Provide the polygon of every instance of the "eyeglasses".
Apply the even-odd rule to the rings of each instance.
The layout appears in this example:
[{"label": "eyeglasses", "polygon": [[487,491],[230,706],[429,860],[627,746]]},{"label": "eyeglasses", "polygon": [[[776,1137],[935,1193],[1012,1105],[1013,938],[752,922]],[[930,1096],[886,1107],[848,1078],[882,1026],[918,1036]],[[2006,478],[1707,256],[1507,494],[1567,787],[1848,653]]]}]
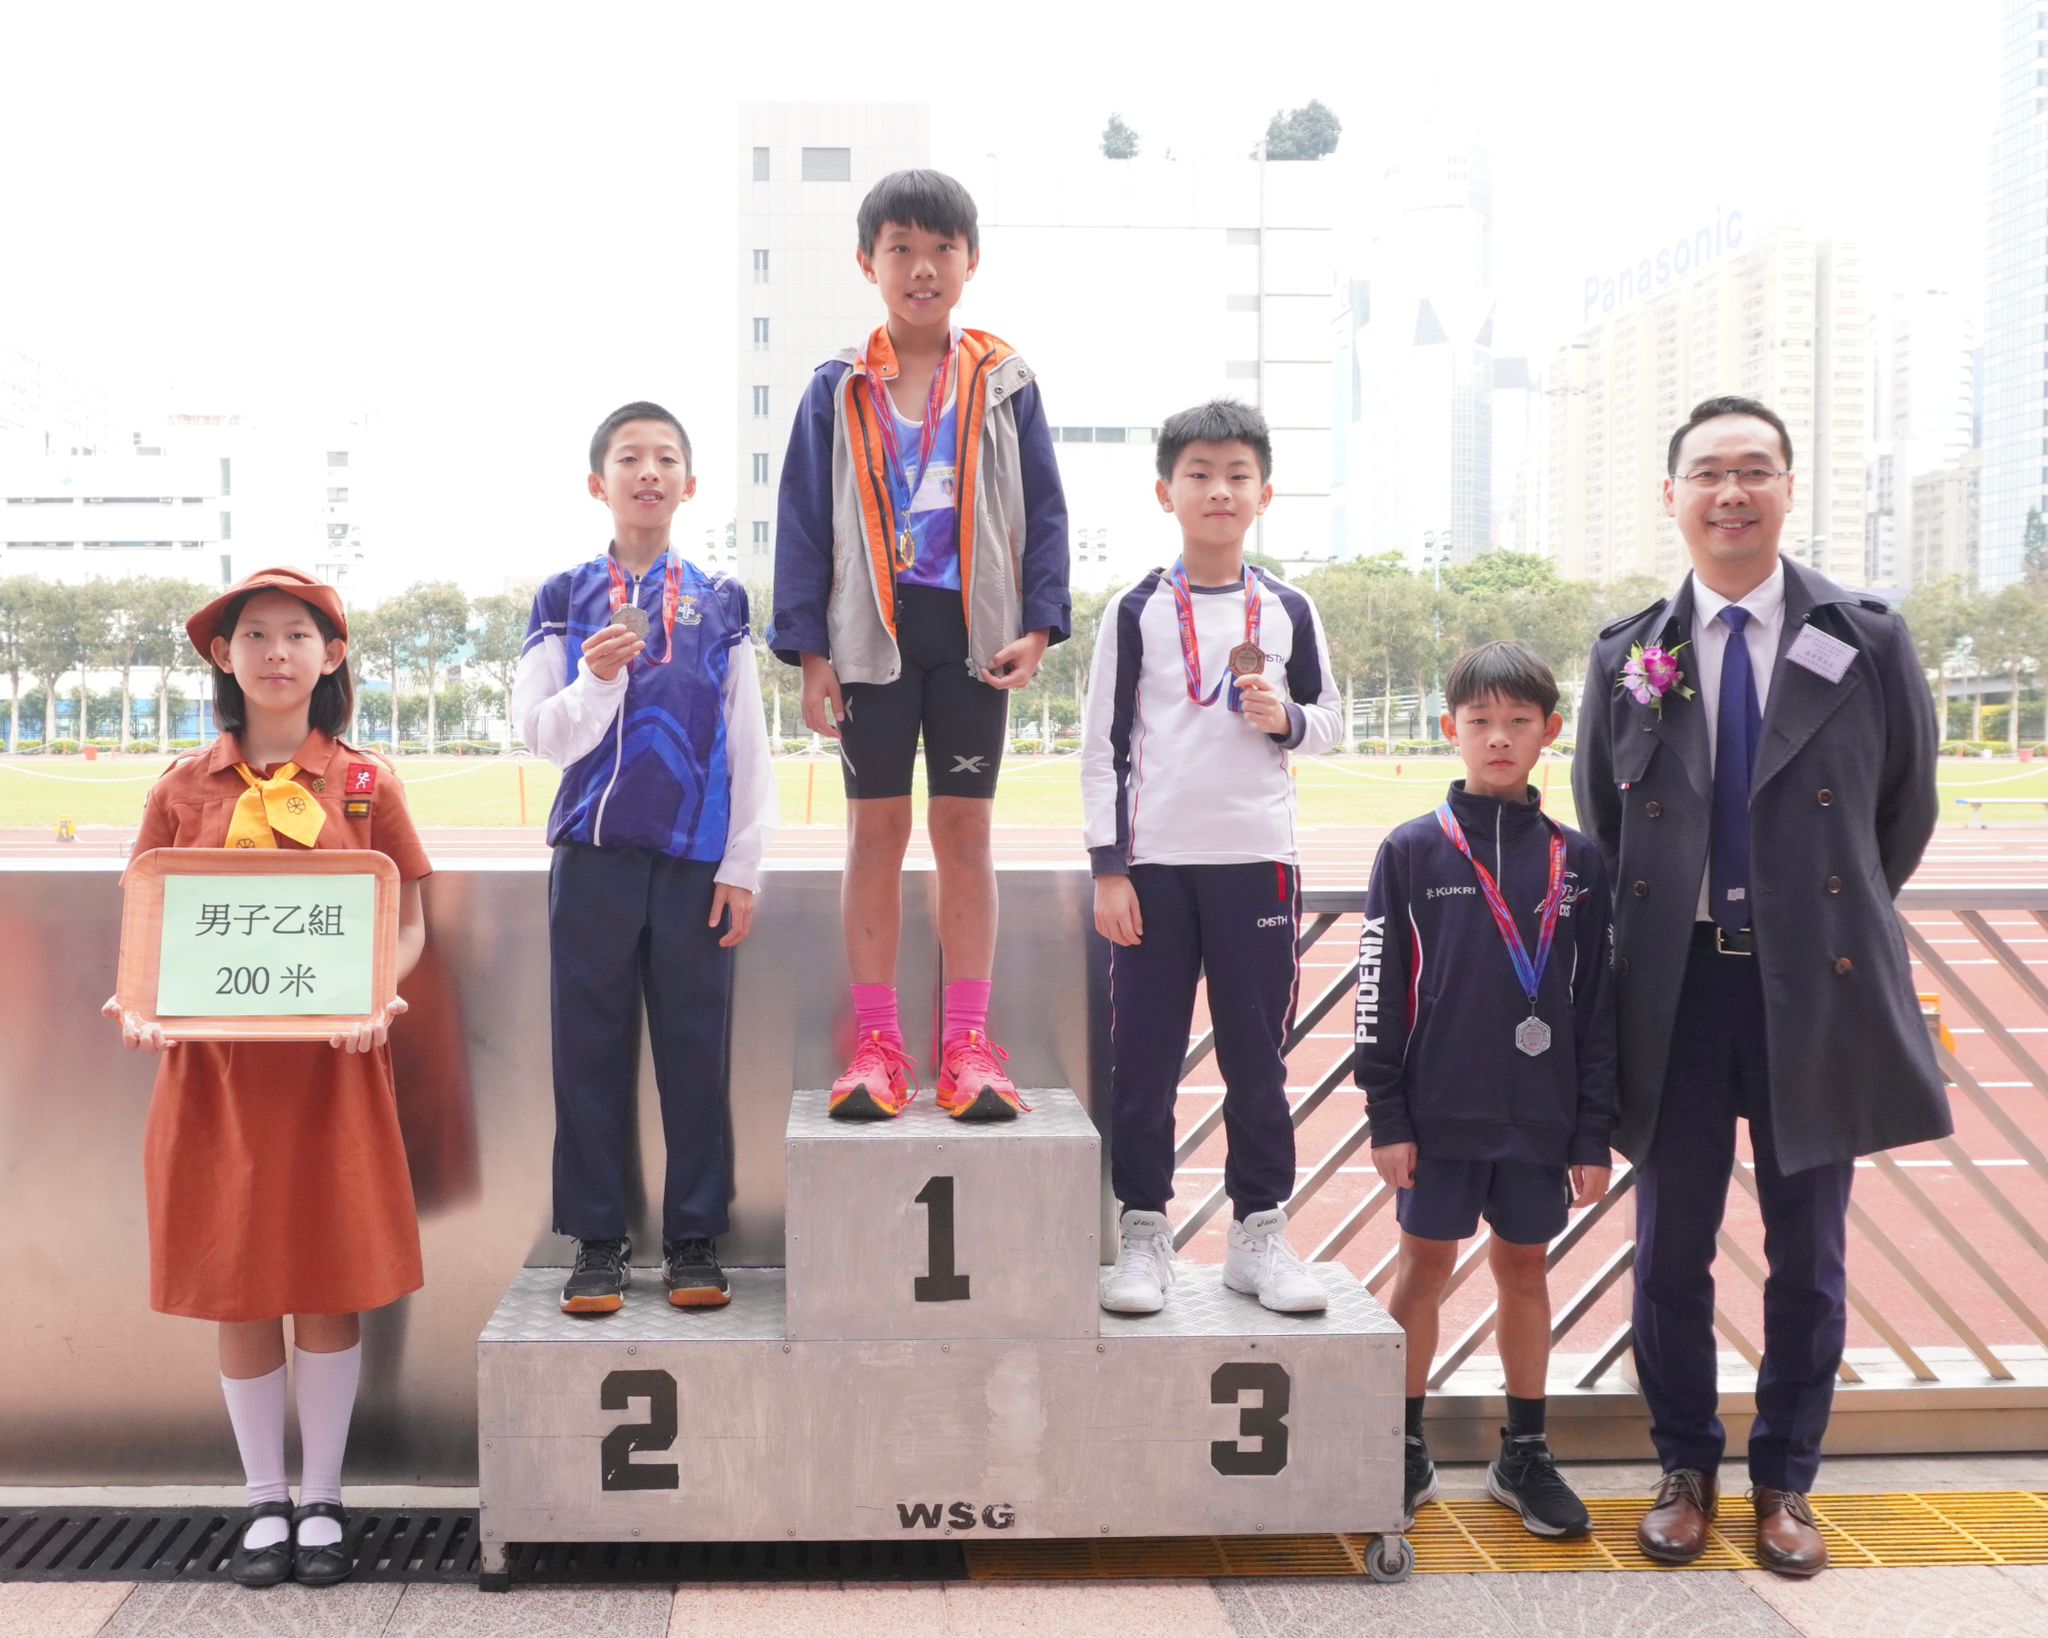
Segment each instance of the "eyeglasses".
[{"label": "eyeglasses", "polygon": [[1699,468],[1684,474],[1682,481],[1702,491],[1718,489],[1732,477],[1744,490],[1754,491],[1766,488],[1776,479],[1790,475],[1789,469],[1781,470],[1758,467],[1737,469]]}]

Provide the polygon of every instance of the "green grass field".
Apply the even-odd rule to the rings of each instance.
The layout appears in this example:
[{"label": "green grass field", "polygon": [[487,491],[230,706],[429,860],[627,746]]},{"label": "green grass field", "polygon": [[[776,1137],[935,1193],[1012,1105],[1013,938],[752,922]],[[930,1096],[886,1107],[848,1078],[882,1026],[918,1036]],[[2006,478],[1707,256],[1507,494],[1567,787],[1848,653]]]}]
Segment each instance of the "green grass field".
[{"label": "green grass field", "polygon": [[[164,764],[159,758],[110,759],[89,764],[78,758],[0,758],[0,828],[53,828],[67,815],[79,826],[128,826],[136,823],[148,786]],[[527,759],[401,758],[400,766],[417,824],[427,827],[509,827],[521,823],[520,791],[523,774],[526,824],[542,826],[559,780],[555,768]],[[1427,810],[1459,767],[1452,758],[1330,758],[1297,762],[1300,821],[1310,826],[1389,825]],[[1081,821],[1077,758],[1008,757],[996,805],[997,824],[1030,827],[1077,827]],[[775,769],[784,826],[844,824],[845,806],[837,762],[830,758],[778,758]],[[1960,824],[1965,812],[1952,799],[1980,786],[1990,795],[2048,798],[2048,762],[2023,766],[2007,759],[1943,761],[1939,771],[1943,823]],[[1572,816],[1568,760],[1538,766],[1539,784],[1548,770],[1548,808],[1568,823]],[[1990,817],[1992,825],[2041,824],[2045,810],[2020,809]],[[923,812],[921,787],[914,804]]]}]

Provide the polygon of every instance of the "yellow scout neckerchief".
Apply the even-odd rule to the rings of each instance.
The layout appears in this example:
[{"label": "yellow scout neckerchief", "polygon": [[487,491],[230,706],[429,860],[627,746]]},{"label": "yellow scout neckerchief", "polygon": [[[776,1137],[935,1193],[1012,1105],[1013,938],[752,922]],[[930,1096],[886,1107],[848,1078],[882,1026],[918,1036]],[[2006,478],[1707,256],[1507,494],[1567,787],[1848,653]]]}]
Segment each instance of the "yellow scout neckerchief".
[{"label": "yellow scout neckerchief", "polygon": [[250,788],[238,799],[224,845],[231,847],[276,848],[278,831],[309,848],[315,846],[326,819],[325,809],[293,778],[299,771],[297,763],[288,761],[271,779],[259,779],[244,762],[235,767]]}]

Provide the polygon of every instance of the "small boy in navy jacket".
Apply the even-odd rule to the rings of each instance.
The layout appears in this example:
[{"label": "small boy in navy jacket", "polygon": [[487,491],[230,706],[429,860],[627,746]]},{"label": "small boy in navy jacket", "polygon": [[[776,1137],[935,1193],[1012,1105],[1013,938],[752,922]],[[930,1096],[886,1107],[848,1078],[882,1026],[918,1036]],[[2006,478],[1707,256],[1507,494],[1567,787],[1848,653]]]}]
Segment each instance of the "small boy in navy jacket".
[{"label": "small boy in navy jacket", "polygon": [[1375,1168],[1396,1196],[1401,1235],[1390,1313],[1408,1332],[1404,1529],[1438,1488],[1422,1429],[1423,1402],[1438,1337],[1439,1308],[1462,1241],[1487,1220],[1509,1415],[1500,1454],[1488,1472],[1488,1492],[1543,1537],[1583,1536],[1591,1525],[1585,1508],[1556,1470],[1543,1428],[1551,1319],[1545,1261],[1548,1243],[1565,1228],[1569,1207],[1602,1199],[1610,1178],[1617,1056],[1609,964],[1610,910],[1603,861],[1595,842],[1543,815],[1528,774],[1562,727],[1554,674],[1523,644],[1497,641],[1464,653],[1447,678],[1442,726],[1467,768],[1437,811],[1396,828],[1382,845],[1372,873],[1361,940],[1355,1075],[1367,1095]]}]

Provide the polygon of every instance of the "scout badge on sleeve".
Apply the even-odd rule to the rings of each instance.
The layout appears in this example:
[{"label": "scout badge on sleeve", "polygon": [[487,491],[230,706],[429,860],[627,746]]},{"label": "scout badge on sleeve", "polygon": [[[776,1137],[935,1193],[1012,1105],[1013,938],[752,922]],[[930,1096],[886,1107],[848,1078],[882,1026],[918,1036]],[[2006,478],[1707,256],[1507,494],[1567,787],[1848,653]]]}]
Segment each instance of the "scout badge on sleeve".
[{"label": "scout badge on sleeve", "polygon": [[372,797],[375,791],[377,771],[373,765],[358,763],[349,763],[345,777],[344,794],[351,797]]}]

